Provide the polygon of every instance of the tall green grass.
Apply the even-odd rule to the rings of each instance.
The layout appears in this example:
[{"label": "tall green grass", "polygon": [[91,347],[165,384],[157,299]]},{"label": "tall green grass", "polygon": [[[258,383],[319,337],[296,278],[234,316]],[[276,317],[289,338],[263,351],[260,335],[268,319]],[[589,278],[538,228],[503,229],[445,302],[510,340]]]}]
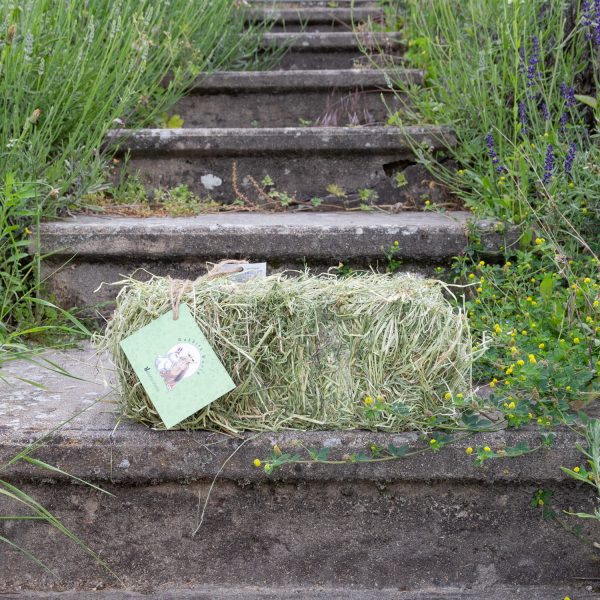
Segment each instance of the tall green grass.
[{"label": "tall green grass", "polygon": [[[452,153],[463,169],[458,173],[445,170],[424,154],[422,160],[456,191],[475,212],[519,223],[527,222],[537,216],[565,226],[564,216],[573,221],[578,230],[590,235],[599,223],[596,212],[582,218],[579,209],[584,193],[594,188],[597,174],[592,167],[600,155],[594,136],[593,117],[586,104],[570,99],[566,93],[585,94],[598,85],[598,50],[590,36],[596,35],[587,23],[583,4],[576,0],[532,0],[511,2],[495,0],[410,0],[406,29],[409,47],[407,57],[411,65],[424,69],[425,87],[408,90],[412,106],[401,119],[452,125],[459,143]],[[573,143],[576,148],[576,158],[569,173],[564,166]],[[554,169],[547,169],[549,145],[553,147]],[[494,162],[489,145],[490,135],[498,162]],[[555,199],[560,199],[560,216]]]},{"label": "tall green grass", "polygon": [[28,0],[18,3],[0,0],[0,353],[7,350],[11,336],[33,333],[39,323],[57,315],[51,305],[42,306],[36,295],[41,286],[39,257],[28,255],[29,234],[41,220],[77,207],[80,197],[104,184],[110,151],[102,146],[109,128],[154,126],[202,73],[217,69],[243,69],[258,61],[262,27],[244,29],[243,11],[232,0],[96,0],[76,1],[54,0]]},{"label": "tall green grass", "polygon": [[102,163],[98,160],[107,129],[123,125],[134,127],[152,123],[178,99],[201,72],[238,63],[245,54],[253,52],[258,41],[252,32],[242,35],[243,15],[230,0],[170,0],[91,0],[84,2],[67,2],[60,0],[30,0],[17,6],[12,2],[0,2],[0,157],[3,173],[12,172],[19,180],[42,181],[54,191],[46,191],[45,212],[97,182]]}]

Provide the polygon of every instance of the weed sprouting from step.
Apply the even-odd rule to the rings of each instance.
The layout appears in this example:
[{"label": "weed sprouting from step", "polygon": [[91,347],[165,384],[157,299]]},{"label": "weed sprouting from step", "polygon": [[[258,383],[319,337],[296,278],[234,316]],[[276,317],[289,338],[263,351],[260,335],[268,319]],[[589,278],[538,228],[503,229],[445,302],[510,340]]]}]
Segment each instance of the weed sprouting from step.
[{"label": "weed sprouting from step", "polygon": [[368,92],[362,92],[357,90],[355,91],[336,99],[333,91],[327,99],[326,106],[322,115],[318,116],[314,122],[315,127],[362,126],[375,125],[376,121],[365,105],[364,97]]}]

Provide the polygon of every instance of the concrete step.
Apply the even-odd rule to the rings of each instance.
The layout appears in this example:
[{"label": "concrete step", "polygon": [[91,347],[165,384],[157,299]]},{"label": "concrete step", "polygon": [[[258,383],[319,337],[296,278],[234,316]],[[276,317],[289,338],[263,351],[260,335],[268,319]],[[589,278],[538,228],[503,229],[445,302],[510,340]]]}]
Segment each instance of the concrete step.
[{"label": "concrete step", "polygon": [[401,33],[355,33],[351,31],[319,33],[313,32],[289,33],[268,33],[264,35],[264,48],[279,49],[288,49],[275,68],[287,70],[328,69],[350,69],[363,62],[362,47],[372,50],[375,54],[390,55],[400,55],[404,48]]},{"label": "concrete step", "polygon": [[37,600],[203,600],[391,600],[561,600],[569,594],[576,600],[597,600],[599,594],[586,588],[591,586],[494,586],[490,588],[442,587],[408,591],[390,588],[386,589],[311,587],[278,587],[273,586],[262,588],[254,586],[232,587],[208,586],[159,590],[148,593],[133,592],[120,589],[113,589],[89,592],[83,591],[55,592],[34,592],[16,593],[1,597],[19,600],[29,599]]},{"label": "concrete step", "polygon": [[[406,268],[418,269],[445,262],[466,249],[468,213],[407,213],[393,214],[356,212],[348,213],[224,213],[186,218],[136,218],[79,216],[66,220],[43,224],[40,231],[41,253],[49,257],[44,261],[44,273],[48,278],[49,292],[64,306],[89,306],[113,300],[118,290],[117,286],[104,286],[94,293],[102,282],[111,283],[140,268],[155,274],[194,279],[203,272],[205,261],[239,257],[268,262],[270,272],[302,268],[306,265],[321,270],[343,263],[357,267],[385,265],[385,252],[398,239],[397,258],[404,261]],[[517,234],[511,231],[506,238],[496,232],[493,221],[480,220],[474,224],[490,252],[497,251],[501,245],[513,242]],[[66,262],[66,268],[56,272]],[[137,276],[148,276],[142,271]]]},{"label": "concrete step", "polygon": [[330,8],[349,8],[353,7],[357,8],[372,7],[370,8],[381,7],[381,3],[376,0],[285,0],[253,0],[248,4],[254,8],[303,8],[305,9],[317,7]]},{"label": "concrete step", "polygon": [[268,72],[219,72],[200,79],[190,93],[179,102],[172,112],[184,118],[184,127],[231,128],[306,126],[332,126],[385,124],[390,111],[400,111],[402,101],[390,87],[397,78],[408,84],[420,84],[423,74],[416,70],[407,70],[397,73],[374,70],[351,69],[345,70],[272,71]]},{"label": "concrete step", "polygon": [[[109,490],[114,498],[74,483],[62,475],[17,462],[1,478],[22,487],[56,515],[105,559],[121,579],[123,589],[140,592],[197,588],[186,597],[235,598],[236,588],[243,598],[361,598],[507,598],[555,598],[546,589],[580,600],[579,584],[597,586],[597,564],[591,548],[541,516],[529,503],[538,488],[553,489],[556,507],[590,511],[596,501],[589,490],[576,485],[563,474],[560,467],[581,462],[574,433],[560,429],[550,450],[476,468],[464,452],[467,445],[487,445],[496,449],[520,442],[538,444],[539,432],[506,430],[465,440],[438,453],[425,453],[398,461],[341,466],[304,465],[278,470],[269,477],[252,465],[254,457],[266,457],[274,444],[289,452],[295,439],[309,448],[330,447],[332,458],[365,449],[372,443],[424,445],[416,433],[390,434],[361,431],[284,432],[234,438],[211,432],[157,432],[132,423],[117,423],[111,398],[109,367],[100,365],[90,349],[51,354],[47,357],[83,380],[78,381],[43,371],[29,362],[13,363],[2,371],[11,382],[0,395],[0,465],[27,445],[83,408],[89,409],[36,450],[36,457]],[[0,546],[0,593],[44,591],[115,589],[120,584],[76,547],[40,523],[0,521],[0,532],[44,559],[58,573],[55,579],[15,552]],[[207,506],[201,530],[192,536],[212,480],[222,467]],[[0,501],[0,514],[14,514],[20,510],[3,497]],[[596,534],[589,522],[581,522],[585,541]],[[38,381],[45,389],[28,386],[13,377]]]},{"label": "concrete step", "polygon": [[381,22],[383,18],[383,10],[377,7],[367,6],[329,8],[325,6],[318,7],[274,8],[256,8],[248,11],[247,23],[258,23],[267,22],[272,24],[271,32],[293,32],[302,31],[319,32],[352,31],[354,26],[370,21],[375,22]]},{"label": "concrete step", "polygon": [[[448,194],[421,168],[415,165],[413,146],[422,144],[441,154],[456,141],[450,129],[435,126],[407,127],[403,132],[394,127],[332,127],[312,128],[300,127],[245,129],[226,128],[148,129],[138,131],[116,130],[108,135],[107,144],[118,144],[120,154],[130,156],[126,167],[131,174],[137,172],[148,189],[169,188],[184,184],[201,197],[209,196],[216,201],[231,203],[242,196],[259,205],[271,202],[264,192],[273,189],[261,183],[269,176],[277,190],[300,201],[308,201],[314,198],[326,199],[328,204],[349,207],[360,205],[359,190],[369,189],[378,194],[378,203],[422,205],[424,198],[436,201],[449,201]],[[329,197],[332,184],[340,188]]]},{"label": "concrete step", "polygon": [[303,9],[318,8],[381,8],[381,3],[376,0],[282,0],[254,0],[248,3],[251,8],[264,9],[282,8],[286,9],[291,8],[299,8]]}]

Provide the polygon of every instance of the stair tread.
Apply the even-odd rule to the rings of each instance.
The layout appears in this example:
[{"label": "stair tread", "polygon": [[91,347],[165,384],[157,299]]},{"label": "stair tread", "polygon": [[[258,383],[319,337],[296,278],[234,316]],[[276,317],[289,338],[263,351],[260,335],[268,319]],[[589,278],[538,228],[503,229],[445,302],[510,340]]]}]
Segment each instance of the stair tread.
[{"label": "stair tread", "polygon": [[[473,217],[470,213],[460,211],[444,214],[421,212],[403,212],[395,214],[362,211],[336,212],[291,211],[287,212],[226,212],[179,218],[157,217],[144,218],[101,216],[78,216],[71,219],[44,224],[40,231],[42,252],[64,257],[74,254],[81,258],[88,256],[123,256],[164,257],[168,246],[168,257],[203,256],[219,256],[235,246],[236,253],[253,252],[267,259],[288,258],[302,259],[344,253],[347,259],[359,256],[380,257],[384,245],[397,238],[401,240],[398,250],[399,256],[412,252],[423,257],[438,257],[451,254],[464,243],[467,222]],[[484,239],[493,237],[494,221],[482,219],[475,222]]]},{"label": "stair tread", "polygon": [[355,587],[318,588],[310,587],[239,587],[205,586],[192,588],[174,589],[144,593],[131,592],[120,589],[89,592],[79,590],[59,593],[37,591],[11,594],[6,598],[40,600],[44,599],[103,600],[136,600],[142,598],[148,600],[304,600],[482,600],[559,600],[568,594],[579,600],[590,600],[598,598],[598,594],[584,589],[579,586],[501,586],[495,585],[478,588],[457,587],[447,588],[434,588],[415,590],[404,590],[384,588],[362,589]]},{"label": "stair tread", "polygon": [[191,150],[204,155],[229,152],[244,154],[260,150],[269,153],[280,153],[283,149],[298,153],[304,151],[312,152],[316,150],[327,151],[338,149],[345,152],[358,152],[369,154],[381,151],[411,150],[414,144],[425,144],[434,149],[443,149],[454,145],[455,139],[450,128],[441,126],[409,126],[400,131],[396,128],[381,126],[363,126],[359,127],[318,127],[210,128],[189,128],[173,129],[151,128],[134,131],[125,129],[113,130],[108,134],[106,140],[132,151],[173,151],[180,152]]},{"label": "stair tread", "polygon": [[[240,443],[240,439],[210,431],[154,431],[143,425],[118,419],[113,369],[109,358],[86,344],[78,349],[45,351],[43,357],[62,367],[79,379],[66,379],[61,374],[43,369],[28,361],[16,361],[3,368],[3,375],[12,384],[4,389],[0,406],[0,464],[6,462],[31,442],[64,423],[57,435],[49,437],[45,445],[36,453],[37,457],[83,479],[117,482],[208,480],[215,476],[223,463]],[[272,477],[288,481],[345,481],[349,476],[358,481],[387,480],[401,482],[442,480],[460,482],[549,482],[564,482],[569,479],[556,465],[575,464],[579,454],[575,447],[576,435],[567,428],[556,430],[556,440],[549,450],[528,457],[512,459],[509,465],[496,460],[486,469],[476,469],[465,458],[465,448],[474,441],[467,439],[447,447],[442,453],[405,458],[400,465],[390,462],[332,468],[316,465],[298,472],[292,469],[275,472]],[[272,432],[260,435],[242,434],[247,440],[220,477],[224,479],[264,482],[264,473],[259,469],[248,469],[255,456],[268,456],[274,443],[288,449],[294,439],[309,448],[330,447],[333,453],[341,449],[345,453],[362,451],[372,443],[385,447],[390,443],[397,445],[418,443],[418,432],[386,433],[356,430],[340,431],[312,431]],[[539,442],[539,432],[533,428],[484,434],[480,441],[496,448],[523,442],[533,446]],[[15,481],[25,477],[35,479],[65,481],[65,477],[58,473],[36,470],[23,463],[16,463],[5,476]],[[19,378],[37,382],[41,387],[33,387]]]},{"label": "stair tread", "polygon": [[222,71],[200,77],[191,93],[211,94],[210,93],[259,91],[268,90],[296,90],[300,91],[313,90],[353,89],[359,87],[368,87],[388,88],[388,82],[400,79],[406,82],[420,83],[422,76],[422,71],[415,69],[405,69],[397,71],[389,71],[370,69],[318,69],[314,70],[276,71]]},{"label": "stair tread", "polygon": [[377,6],[357,7],[339,7],[333,8],[317,6],[318,7],[274,8],[255,8],[248,11],[248,17],[254,20],[275,19],[293,22],[314,21],[328,21],[333,19],[337,19],[348,22],[354,22],[371,17],[371,18],[383,15],[383,10]]}]

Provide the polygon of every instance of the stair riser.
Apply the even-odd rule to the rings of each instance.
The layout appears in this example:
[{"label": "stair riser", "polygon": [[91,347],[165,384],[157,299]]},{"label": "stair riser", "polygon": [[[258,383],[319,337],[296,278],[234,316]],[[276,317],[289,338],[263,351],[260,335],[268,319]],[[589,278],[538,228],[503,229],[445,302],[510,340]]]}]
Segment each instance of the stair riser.
[{"label": "stair riser", "polygon": [[355,26],[369,21],[374,22],[382,22],[383,14],[379,8],[361,8],[363,7],[329,9],[325,7],[312,7],[308,8],[291,8],[254,10],[249,13],[247,19],[248,24],[255,24],[265,21],[271,25],[270,32],[333,32],[352,31]]},{"label": "stair riser", "polygon": [[[330,8],[331,0],[254,0],[251,4],[254,9],[265,9],[279,8],[283,9],[298,8],[306,9],[317,8]],[[373,8],[371,9],[381,8],[381,6],[376,0],[336,0],[335,5],[340,8]]]},{"label": "stair riser", "polygon": [[314,22],[308,21],[304,26],[301,22],[287,21],[284,22],[280,21],[275,22],[270,31],[274,33],[282,33],[286,32],[290,33],[301,32],[313,32],[317,33],[338,32],[345,32],[353,30],[353,25],[351,21],[341,21],[331,20],[333,21]]},{"label": "stair riser", "polygon": [[223,93],[206,95],[192,94],[183,98],[172,111],[184,118],[184,127],[283,127],[309,125],[319,125],[344,126],[352,124],[385,124],[390,112],[401,111],[402,100],[390,91],[383,91],[375,89],[366,90],[337,91],[333,90],[294,90],[259,93],[245,92],[238,94]]},{"label": "stair riser", "polygon": [[[303,270],[306,265],[316,272],[337,266],[341,262],[354,268],[386,268],[385,252],[397,240],[395,256],[402,261],[402,269],[433,275],[433,265],[448,263],[452,257],[463,252],[467,243],[467,213],[455,212],[447,216],[418,213],[383,214],[379,213],[295,213],[264,214],[248,213],[207,215],[180,219],[86,218],[43,225],[40,232],[41,252],[47,257],[43,263],[43,274],[53,296],[64,306],[90,306],[114,300],[118,290],[117,286],[99,286],[103,282],[121,281],[123,275],[136,272],[137,279],[147,278],[149,273],[193,280],[203,273],[207,261],[237,258],[267,262],[269,274],[289,270]],[[504,243],[513,244],[518,237],[518,231],[512,230],[503,235],[496,232],[494,222],[481,221],[474,224],[482,243],[492,254]]]},{"label": "stair riser", "polygon": [[[232,249],[228,252],[207,253],[194,259],[153,260],[146,258],[131,260],[123,259],[107,260],[103,262],[90,262],[85,259],[76,259],[65,266],[69,258],[45,260],[42,266],[42,275],[46,281],[46,292],[63,308],[85,308],[85,314],[94,317],[99,313],[109,317],[114,309],[114,301],[122,286],[108,285],[101,285],[121,281],[126,274],[132,274],[137,280],[147,280],[151,274],[159,276],[169,276],[176,279],[193,280],[206,272],[206,263],[224,259],[246,259],[254,261],[268,260],[268,274],[286,272],[292,276],[308,267],[314,274],[326,272],[333,267],[337,267],[342,260],[287,259],[274,260],[251,251],[242,252],[232,245]],[[386,265],[382,248],[381,256],[378,261],[355,260],[342,258],[345,265],[356,270],[375,269],[385,273]],[[400,270],[435,278],[434,266],[439,263],[432,260],[428,265],[408,259]]]},{"label": "stair riser", "polygon": [[[297,156],[292,153],[275,156],[270,155],[206,157],[172,153],[146,157],[133,155],[128,164],[128,172],[140,174],[140,179],[149,191],[159,188],[171,188],[186,184],[190,190],[202,198],[209,197],[218,202],[231,203],[240,196],[259,206],[277,208],[278,203],[265,195],[265,190],[271,190],[261,184],[266,175],[274,181],[276,190],[300,201],[306,201],[319,197],[329,207],[350,208],[360,207],[359,189],[372,190],[378,194],[379,199],[376,203],[394,204],[399,203],[421,207],[425,199],[449,199],[442,188],[432,180],[428,174],[420,170],[412,183],[397,187],[394,177],[386,174],[387,165],[400,165],[397,171],[410,173],[412,158],[409,154],[395,153],[368,155],[335,155]],[[211,189],[202,183],[202,178],[212,175],[223,183]],[[332,196],[327,189],[333,183],[345,191],[345,197]]]},{"label": "stair riser", "polygon": [[362,63],[364,59],[362,49],[370,49],[372,54],[393,56],[401,54],[404,49],[404,44],[399,34],[362,34],[359,40],[352,31],[346,32],[324,34],[306,33],[295,34],[279,33],[269,33],[264,36],[264,48],[286,49],[286,53],[276,67],[283,70],[346,69],[352,68],[358,63]]},{"label": "stair riser", "polygon": [[[441,151],[455,142],[452,132],[442,128],[409,128],[403,132],[387,127],[357,128],[295,128],[279,129],[214,129],[142,130],[138,132],[114,131],[107,138],[107,143],[120,144],[120,151],[129,156],[127,167],[130,173],[138,173],[148,189],[169,188],[184,184],[201,197],[209,196],[214,200],[231,204],[237,197],[259,206],[275,204],[265,193],[263,179],[269,175],[278,191],[302,202],[318,198],[325,200],[323,207],[355,207],[369,200],[359,199],[359,190],[367,189],[377,193],[382,204],[391,205],[399,202],[417,205],[426,198],[437,202],[445,193],[444,188],[435,184],[423,169],[414,165],[413,144],[422,145]],[[327,188],[333,184],[346,193],[328,192]],[[404,174],[404,179],[398,179],[397,172]]]},{"label": "stair riser", "polygon": [[[413,483],[357,482],[237,483],[217,480],[208,506],[203,527],[195,538],[190,537],[198,516],[198,506],[206,497],[210,482],[128,486],[104,486],[117,497],[113,498],[73,485],[27,485],[23,488],[65,522],[73,531],[100,553],[128,587],[141,590],[167,584],[292,585],[333,585],[405,588],[455,584],[486,587],[498,584],[547,584],[572,583],[573,577],[598,573],[590,549],[553,523],[545,521],[529,504],[536,484],[480,485],[441,482]],[[59,572],[56,580],[15,552],[2,549],[0,592],[30,587],[49,590],[114,585],[114,580],[78,548],[49,527],[29,522],[0,524],[0,531],[13,541],[33,551]],[[588,490],[562,486],[554,489],[556,502],[565,506],[590,506],[592,499]],[[15,507],[0,499],[0,514],[14,514]]]},{"label": "stair riser", "polygon": [[[332,69],[350,69],[360,67],[369,67],[368,60],[358,49],[330,50],[317,51],[307,50],[305,51],[292,49],[284,55],[274,68],[285,70],[309,70]],[[382,63],[384,59],[380,59]]]}]

